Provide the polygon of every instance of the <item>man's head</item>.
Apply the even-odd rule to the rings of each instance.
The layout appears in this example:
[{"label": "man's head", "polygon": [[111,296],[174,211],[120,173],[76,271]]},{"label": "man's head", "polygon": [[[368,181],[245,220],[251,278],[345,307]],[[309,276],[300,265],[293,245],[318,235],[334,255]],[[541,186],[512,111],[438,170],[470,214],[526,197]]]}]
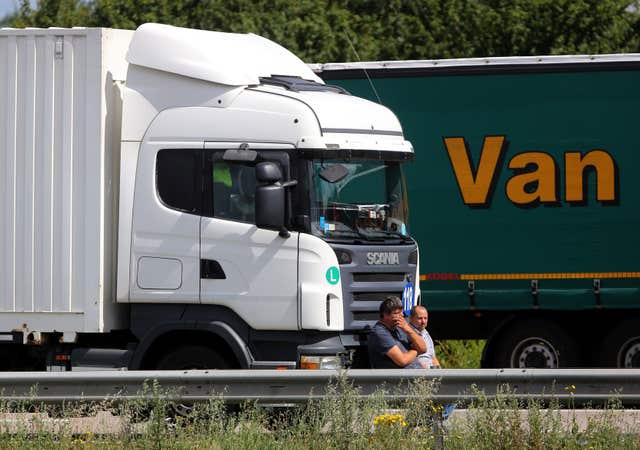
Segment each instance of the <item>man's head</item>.
[{"label": "man's head", "polygon": [[410,318],[411,323],[419,330],[421,331],[426,328],[428,320],[428,312],[425,307],[420,305],[416,305],[411,309]]},{"label": "man's head", "polygon": [[388,296],[385,300],[381,302],[379,309],[380,315],[380,321],[389,328],[391,329],[395,327],[395,323],[398,318],[403,318],[402,313],[403,307],[402,302],[399,297],[395,296]]}]

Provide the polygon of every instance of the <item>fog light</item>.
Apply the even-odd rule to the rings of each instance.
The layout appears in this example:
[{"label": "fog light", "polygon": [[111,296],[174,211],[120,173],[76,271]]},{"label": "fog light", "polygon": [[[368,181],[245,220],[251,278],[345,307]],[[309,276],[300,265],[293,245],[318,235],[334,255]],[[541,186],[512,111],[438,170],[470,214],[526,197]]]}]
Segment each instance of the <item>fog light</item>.
[{"label": "fog light", "polygon": [[334,249],[334,251],[337,257],[338,261],[340,265],[350,264],[352,262],[352,258],[350,253],[348,251],[340,249]]},{"label": "fog light", "polygon": [[300,357],[300,368],[303,369],[317,370],[318,369],[325,369],[334,370],[342,367],[342,359],[338,356],[304,356],[304,355]]}]

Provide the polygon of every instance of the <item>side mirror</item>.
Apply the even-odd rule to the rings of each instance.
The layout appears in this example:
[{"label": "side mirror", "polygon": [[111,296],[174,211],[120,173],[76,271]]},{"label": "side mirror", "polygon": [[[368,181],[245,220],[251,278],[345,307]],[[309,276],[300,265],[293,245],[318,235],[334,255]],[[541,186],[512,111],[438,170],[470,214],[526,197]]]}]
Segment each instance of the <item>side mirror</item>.
[{"label": "side mirror", "polygon": [[255,173],[258,184],[256,188],[255,205],[255,219],[257,227],[281,231],[284,227],[285,207],[285,188],[278,183],[282,178],[282,174],[278,165],[272,162],[261,162],[256,165]]},{"label": "side mirror", "polygon": [[278,230],[281,237],[286,238],[291,236],[285,227],[285,189],[296,185],[297,181],[294,179],[281,184],[282,174],[280,167],[276,163],[270,162],[261,162],[256,165],[255,173],[258,184],[256,188],[255,203],[255,220],[258,228]]},{"label": "side mirror", "polygon": [[259,183],[264,183],[273,184],[279,182],[282,178],[282,173],[279,167],[276,163],[270,162],[261,162],[256,165],[255,174],[256,172],[256,178]]},{"label": "side mirror", "polygon": [[281,231],[284,229],[285,210],[285,188],[278,184],[271,184],[267,185],[261,185],[257,186],[255,196],[255,220],[257,228],[263,228]]}]

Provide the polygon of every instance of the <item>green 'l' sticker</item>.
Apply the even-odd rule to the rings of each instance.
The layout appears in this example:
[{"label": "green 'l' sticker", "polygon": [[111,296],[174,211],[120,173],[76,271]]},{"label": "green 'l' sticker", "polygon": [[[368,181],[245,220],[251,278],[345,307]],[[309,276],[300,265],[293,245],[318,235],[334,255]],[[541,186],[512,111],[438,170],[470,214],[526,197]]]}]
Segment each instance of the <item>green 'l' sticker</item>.
[{"label": "green 'l' sticker", "polygon": [[334,266],[332,266],[327,270],[326,274],[326,278],[329,284],[334,285],[338,283],[340,278],[340,273],[338,268]]}]

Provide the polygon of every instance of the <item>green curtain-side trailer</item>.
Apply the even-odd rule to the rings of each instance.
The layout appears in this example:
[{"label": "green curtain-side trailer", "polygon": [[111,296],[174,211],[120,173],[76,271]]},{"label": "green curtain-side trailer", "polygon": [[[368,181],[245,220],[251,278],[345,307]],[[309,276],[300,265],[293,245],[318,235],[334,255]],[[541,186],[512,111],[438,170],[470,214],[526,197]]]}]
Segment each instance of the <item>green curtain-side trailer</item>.
[{"label": "green curtain-side trailer", "polygon": [[416,161],[406,169],[410,203],[410,234],[419,242],[422,302],[431,312],[430,328],[435,339],[460,338],[487,339],[482,364],[487,367],[640,366],[640,267],[637,254],[640,244],[640,151],[638,112],[640,105],[640,54],[591,56],[511,58],[373,63],[329,64],[314,67],[322,78],[355,94],[383,103],[397,114],[416,150]]}]

